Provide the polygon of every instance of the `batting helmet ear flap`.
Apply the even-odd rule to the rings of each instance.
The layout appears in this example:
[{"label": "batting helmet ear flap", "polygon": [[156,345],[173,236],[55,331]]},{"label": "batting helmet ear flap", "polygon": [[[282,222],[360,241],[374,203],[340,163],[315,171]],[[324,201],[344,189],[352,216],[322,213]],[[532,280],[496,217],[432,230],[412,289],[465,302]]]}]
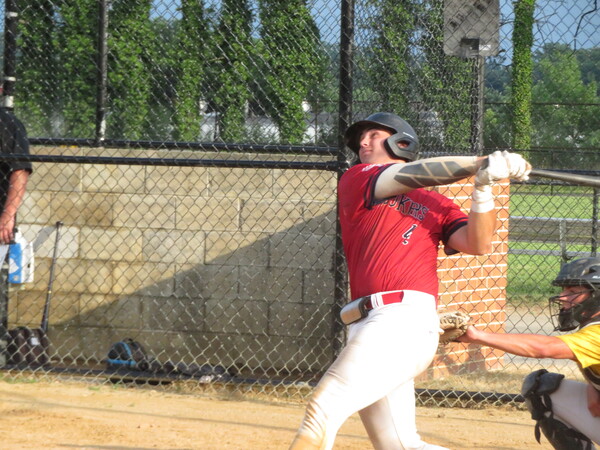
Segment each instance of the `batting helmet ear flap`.
[{"label": "batting helmet ear flap", "polygon": [[406,132],[402,131],[391,136],[385,141],[384,146],[393,158],[394,157],[407,160],[409,162],[416,160],[419,152],[419,144],[417,139]]}]

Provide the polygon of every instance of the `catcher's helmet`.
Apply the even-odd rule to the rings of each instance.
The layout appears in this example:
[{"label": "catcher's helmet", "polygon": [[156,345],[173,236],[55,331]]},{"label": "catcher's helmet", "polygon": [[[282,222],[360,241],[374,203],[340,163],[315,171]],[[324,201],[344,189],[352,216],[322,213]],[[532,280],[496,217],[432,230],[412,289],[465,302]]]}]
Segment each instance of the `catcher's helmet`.
[{"label": "catcher's helmet", "polygon": [[[393,134],[384,143],[386,149],[391,157],[405,160],[409,162],[417,159],[419,151],[419,141],[415,131],[405,120],[394,114],[385,112],[380,112],[370,115],[366,119],[353,123],[347,130],[345,134],[345,140],[346,144],[354,153],[358,154],[360,146],[360,138],[364,130],[371,128],[383,128],[388,130]],[[400,142],[407,144],[404,148],[398,147]]]},{"label": "catcher's helmet", "polygon": [[591,321],[596,313],[600,311],[600,258],[592,257],[588,257],[575,260],[563,265],[556,278],[552,283],[555,286],[565,287],[576,286],[585,286],[589,288],[590,295],[587,299],[567,309],[563,308],[558,296],[554,296],[549,299],[552,319],[555,324],[555,330],[562,331],[570,331]]}]

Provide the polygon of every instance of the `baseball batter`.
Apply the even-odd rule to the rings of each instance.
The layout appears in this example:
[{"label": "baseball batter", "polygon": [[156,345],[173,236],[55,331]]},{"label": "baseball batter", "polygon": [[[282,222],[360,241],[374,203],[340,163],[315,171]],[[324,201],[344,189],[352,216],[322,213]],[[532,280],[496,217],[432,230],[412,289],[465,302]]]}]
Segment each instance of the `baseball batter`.
[{"label": "baseball batter", "polygon": [[[438,289],[437,266],[438,245],[443,242],[446,253],[484,254],[490,251],[496,220],[491,184],[504,178],[526,180],[531,167],[520,155],[498,151],[487,157],[440,157],[417,161],[419,145],[416,133],[406,121],[392,113],[376,113],[349,126],[345,136],[348,147],[358,155],[360,162],[343,174],[338,187],[338,201],[343,244],[348,264],[352,301],[341,310],[342,319],[348,326],[348,340],[346,346],[319,382],[307,406],[304,419],[292,444],[291,449],[332,449],[338,429],[349,416],[358,411],[375,449],[435,449],[440,447],[423,442],[417,432],[415,418],[414,378],[426,369],[434,357],[438,343],[439,321],[436,312]],[[471,207],[468,217],[448,197],[421,188],[448,184],[476,174]]]},{"label": "baseball batter", "polygon": [[491,333],[479,330],[472,326],[457,340],[493,347],[516,355],[537,358],[569,359],[577,362],[588,383],[564,379],[564,375],[548,372],[544,369],[538,370],[527,376],[523,383],[522,393],[536,423],[536,438],[540,442],[540,429],[555,449],[593,449],[592,441],[600,445],[600,258],[590,257],[571,261],[562,267],[553,284],[562,288],[562,293],[549,299],[556,331],[578,331],[558,336],[550,336],[533,334]]}]

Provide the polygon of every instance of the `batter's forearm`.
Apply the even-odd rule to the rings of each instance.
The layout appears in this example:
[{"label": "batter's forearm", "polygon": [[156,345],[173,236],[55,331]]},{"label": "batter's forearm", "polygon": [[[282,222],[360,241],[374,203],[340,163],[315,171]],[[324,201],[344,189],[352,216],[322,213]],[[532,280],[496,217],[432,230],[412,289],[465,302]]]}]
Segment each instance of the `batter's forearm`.
[{"label": "batter's forearm", "polygon": [[395,164],[386,169],[379,177],[375,191],[376,198],[384,198],[405,193],[419,188],[426,187],[446,185],[474,175],[485,159],[485,157],[463,156],[446,156],[420,160],[416,162]]}]

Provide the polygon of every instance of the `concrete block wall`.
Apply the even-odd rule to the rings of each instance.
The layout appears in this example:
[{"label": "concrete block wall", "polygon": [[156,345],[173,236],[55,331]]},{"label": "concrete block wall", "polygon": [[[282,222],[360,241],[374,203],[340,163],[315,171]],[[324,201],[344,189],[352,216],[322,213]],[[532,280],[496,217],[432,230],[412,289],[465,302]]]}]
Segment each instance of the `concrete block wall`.
[{"label": "concrete block wall", "polygon": [[[243,371],[319,371],[327,367],[333,358],[331,309],[333,301],[333,260],[335,237],[336,174],[323,171],[88,164],[36,163],[20,213],[21,228],[28,240],[37,242],[35,282],[11,289],[9,307],[9,326],[24,325],[37,326],[43,309],[53,245],[53,224],[60,219],[64,225],[56,267],[50,318],[50,334],[55,360],[63,364],[101,365],[111,344],[128,336],[140,340],[157,359],[234,366]],[[441,304],[461,303],[473,308],[490,307],[490,311],[474,314],[501,327],[504,292],[501,281],[506,271],[506,233],[501,230],[491,257],[440,257]],[[34,147],[33,153],[156,158],[215,158],[198,152],[120,150]],[[463,183],[439,189],[468,205]],[[445,365],[436,363],[435,374],[444,372]],[[256,159],[257,155],[233,155],[242,159]]]}]

